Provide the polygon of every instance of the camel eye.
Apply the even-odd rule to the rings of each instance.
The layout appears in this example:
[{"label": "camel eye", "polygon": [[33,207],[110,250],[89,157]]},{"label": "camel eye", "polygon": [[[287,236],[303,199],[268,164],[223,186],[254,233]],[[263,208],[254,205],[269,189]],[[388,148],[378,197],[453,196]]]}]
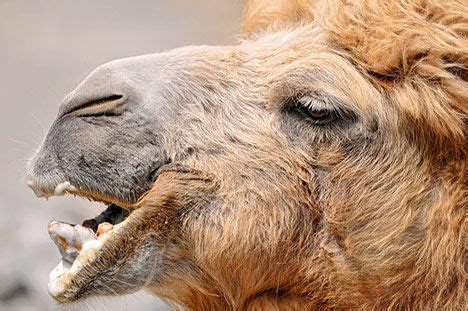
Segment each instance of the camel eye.
[{"label": "camel eye", "polygon": [[293,105],[293,109],[303,117],[309,120],[315,125],[324,126],[322,125],[327,125],[338,119],[339,115],[335,108],[329,106],[325,103],[313,97],[305,96],[295,100],[295,104]]},{"label": "camel eye", "polygon": [[316,121],[321,121],[326,120],[330,117],[331,113],[329,110],[322,109],[316,110],[309,110],[308,113],[311,118]]}]

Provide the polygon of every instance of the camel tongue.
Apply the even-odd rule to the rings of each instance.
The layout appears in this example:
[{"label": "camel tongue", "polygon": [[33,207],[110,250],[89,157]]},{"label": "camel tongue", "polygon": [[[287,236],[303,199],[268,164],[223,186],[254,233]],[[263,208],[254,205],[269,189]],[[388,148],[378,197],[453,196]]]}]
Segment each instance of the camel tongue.
[{"label": "camel tongue", "polygon": [[100,224],[105,222],[110,224],[115,225],[123,221],[127,218],[130,213],[127,209],[118,206],[114,204],[111,204],[99,215],[92,219],[85,220],[82,224],[83,227],[91,228],[96,233]]}]

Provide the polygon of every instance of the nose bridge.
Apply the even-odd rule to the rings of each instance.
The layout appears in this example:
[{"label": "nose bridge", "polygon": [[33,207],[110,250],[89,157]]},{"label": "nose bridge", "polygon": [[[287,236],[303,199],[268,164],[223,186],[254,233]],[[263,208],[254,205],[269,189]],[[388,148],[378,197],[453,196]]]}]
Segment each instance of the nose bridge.
[{"label": "nose bridge", "polygon": [[65,97],[61,104],[59,111],[59,116],[60,116],[86,103],[116,97],[116,96],[121,97],[125,100],[132,92],[132,87],[126,74],[125,66],[118,62],[110,62],[99,67],[92,72],[71,93]]}]

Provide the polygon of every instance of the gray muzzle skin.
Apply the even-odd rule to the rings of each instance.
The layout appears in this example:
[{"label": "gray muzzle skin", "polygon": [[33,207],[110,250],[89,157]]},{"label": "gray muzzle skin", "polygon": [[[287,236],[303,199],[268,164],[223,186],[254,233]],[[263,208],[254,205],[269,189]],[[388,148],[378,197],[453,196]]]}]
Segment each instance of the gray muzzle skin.
[{"label": "gray muzzle skin", "polygon": [[174,123],[177,118],[177,109],[169,106],[160,90],[164,89],[160,78],[159,69],[168,57],[164,54],[155,54],[118,60],[104,65],[96,69],[73,91],[63,100],[57,117],[50,128],[39,150],[30,163],[27,183],[38,196],[48,196],[77,191],[83,193],[98,195],[101,200],[106,198],[110,201],[130,203],[136,202],[141,195],[151,187],[158,169],[169,161],[165,153],[163,143],[165,124],[169,122]]}]

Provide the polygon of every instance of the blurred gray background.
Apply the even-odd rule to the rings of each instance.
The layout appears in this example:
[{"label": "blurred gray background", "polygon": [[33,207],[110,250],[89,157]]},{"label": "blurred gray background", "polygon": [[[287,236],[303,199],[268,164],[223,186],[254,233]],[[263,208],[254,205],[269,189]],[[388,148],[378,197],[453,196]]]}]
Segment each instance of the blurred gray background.
[{"label": "blurred gray background", "polygon": [[144,292],[117,298],[96,299],[72,306],[60,307],[55,305],[46,291],[49,271],[57,264],[59,257],[58,251],[48,237],[46,225],[53,218],[77,223],[94,216],[101,210],[101,206],[79,199],[64,197],[52,198],[48,201],[37,199],[24,183],[23,175],[26,162],[40,143],[57,112],[57,108],[62,98],[78,84],[95,67],[105,62],[122,57],[158,52],[180,46],[201,44],[220,45],[235,43],[239,28],[243,0],[99,0],[50,0],[44,1],[0,0],[0,222],[0,310],[168,310],[164,304]]}]

